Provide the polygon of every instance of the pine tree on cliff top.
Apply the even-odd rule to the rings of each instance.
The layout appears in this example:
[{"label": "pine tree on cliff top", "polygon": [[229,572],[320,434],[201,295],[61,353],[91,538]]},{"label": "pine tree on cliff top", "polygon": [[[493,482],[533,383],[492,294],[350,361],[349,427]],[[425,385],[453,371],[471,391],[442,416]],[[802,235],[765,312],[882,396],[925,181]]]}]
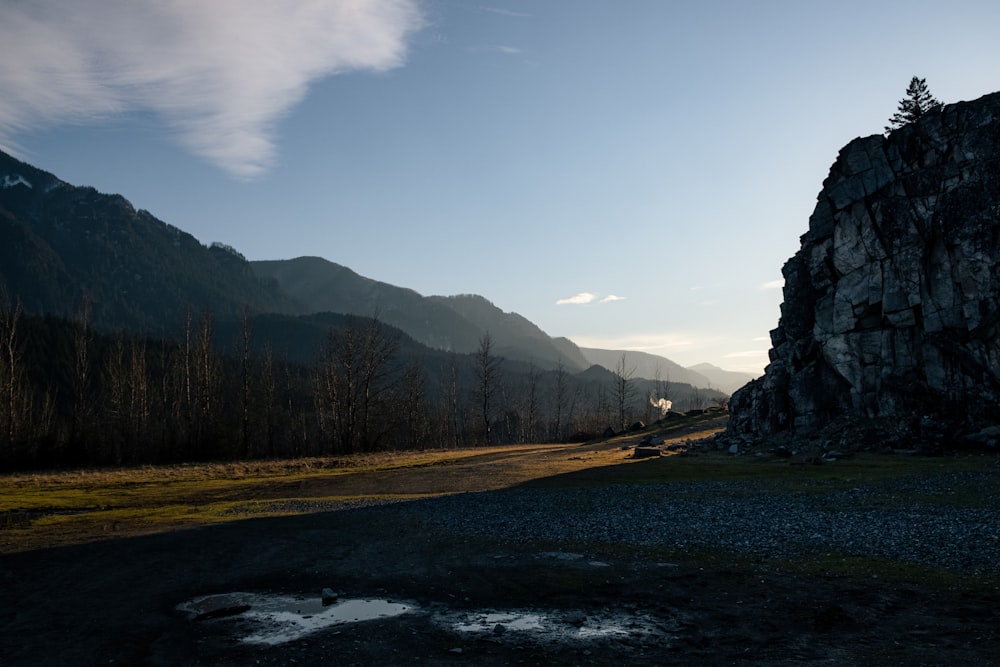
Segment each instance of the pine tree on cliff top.
[{"label": "pine tree on cliff top", "polygon": [[934,98],[930,92],[926,83],[926,79],[914,76],[911,81],[906,91],[906,97],[901,100],[898,105],[898,110],[890,119],[890,124],[884,128],[887,133],[911,123],[917,120],[929,110],[941,105],[941,102]]}]

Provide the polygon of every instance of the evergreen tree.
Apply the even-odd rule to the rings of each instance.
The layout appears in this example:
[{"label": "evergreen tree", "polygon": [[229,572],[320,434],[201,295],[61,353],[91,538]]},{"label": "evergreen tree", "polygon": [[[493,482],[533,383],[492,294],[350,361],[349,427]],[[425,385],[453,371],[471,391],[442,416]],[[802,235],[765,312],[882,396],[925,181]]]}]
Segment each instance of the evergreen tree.
[{"label": "evergreen tree", "polygon": [[890,124],[884,128],[887,133],[916,121],[928,111],[942,104],[932,96],[926,84],[926,79],[914,76],[911,81],[906,91],[906,97],[899,102],[897,111],[890,119]]}]

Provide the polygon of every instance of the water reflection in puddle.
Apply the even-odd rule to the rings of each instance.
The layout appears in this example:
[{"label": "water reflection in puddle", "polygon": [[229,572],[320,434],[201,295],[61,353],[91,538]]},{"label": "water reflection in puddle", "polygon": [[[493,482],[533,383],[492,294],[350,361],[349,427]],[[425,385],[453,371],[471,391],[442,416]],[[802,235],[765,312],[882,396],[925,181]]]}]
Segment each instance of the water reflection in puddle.
[{"label": "water reflection in puddle", "polygon": [[243,631],[242,642],[273,645],[289,642],[331,626],[398,616],[418,609],[414,604],[377,599],[347,599],[326,606],[321,598],[299,598],[287,596],[243,593],[203,596],[178,605],[177,610],[188,613],[193,620],[236,619]]},{"label": "water reflection in puddle", "polygon": [[585,615],[581,612],[573,612],[525,610],[511,610],[507,611],[449,612],[439,614],[436,618],[437,623],[458,633],[503,635],[509,632],[522,632],[533,637],[566,641],[631,636],[635,637],[652,636],[664,637],[676,629],[672,622],[643,614],[607,612],[600,614]]},{"label": "water reflection in puddle", "polygon": [[535,613],[511,613],[497,612],[495,613],[488,613],[476,619],[469,619],[469,622],[458,622],[454,623],[454,629],[461,632],[483,632],[494,631],[499,624],[506,630],[518,631],[539,630],[543,629],[543,623],[547,620],[545,616]]},{"label": "water reflection in puddle", "polygon": [[396,602],[384,599],[343,599],[331,604],[320,597],[296,597],[284,595],[236,592],[196,598],[178,605],[177,609],[196,621],[207,621],[229,624],[234,634],[244,643],[271,645],[287,643],[324,629],[339,625],[393,617],[410,613],[425,613],[438,626],[460,635],[498,638],[511,636],[530,641],[582,641],[621,638],[655,638],[659,641],[668,641],[679,630],[675,618],[654,614],[609,610],[597,613],[552,609],[496,609],[427,611],[411,602]]}]

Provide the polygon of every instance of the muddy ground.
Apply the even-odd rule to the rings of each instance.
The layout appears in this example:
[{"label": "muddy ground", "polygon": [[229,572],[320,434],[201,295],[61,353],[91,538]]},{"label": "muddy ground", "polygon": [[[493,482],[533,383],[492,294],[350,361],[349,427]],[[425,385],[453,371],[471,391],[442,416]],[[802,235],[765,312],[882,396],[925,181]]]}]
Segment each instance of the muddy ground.
[{"label": "muddy ground", "polygon": [[[995,586],[944,577],[925,581],[861,574],[802,573],[743,554],[668,553],[636,547],[550,542],[515,543],[456,535],[416,520],[398,504],[287,517],[254,519],[162,533],[0,555],[0,665],[275,665],[298,664],[379,665],[533,665],[684,664],[977,665],[1000,664],[1000,597]],[[214,594],[276,594],[299,598],[314,609],[325,588],[339,595],[332,608],[347,600],[378,600],[406,604],[406,614],[336,625],[281,642],[246,641],[280,624],[280,619],[254,620],[247,606],[205,603],[200,618],[182,605]]]}]

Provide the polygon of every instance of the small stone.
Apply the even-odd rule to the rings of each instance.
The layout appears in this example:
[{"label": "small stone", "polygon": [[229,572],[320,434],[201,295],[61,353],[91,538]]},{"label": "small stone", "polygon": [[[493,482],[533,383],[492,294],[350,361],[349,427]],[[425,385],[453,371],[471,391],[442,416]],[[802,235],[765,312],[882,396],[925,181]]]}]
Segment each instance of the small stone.
[{"label": "small stone", "polygon": [[498,622],[493,629],[493,635],[503,635],[506,631],[506,627]]},{"label": "small stone", "polygon": [[324,588],[321,593],[321,600],[323,606],[329,606],[336,602],[339,597],[338,593],[329,588]]},{"label": "small stone", "polygon": [[658,447],[644,446],[636,446],[633,453],[633,458],[660,457],[663,452]]}]

